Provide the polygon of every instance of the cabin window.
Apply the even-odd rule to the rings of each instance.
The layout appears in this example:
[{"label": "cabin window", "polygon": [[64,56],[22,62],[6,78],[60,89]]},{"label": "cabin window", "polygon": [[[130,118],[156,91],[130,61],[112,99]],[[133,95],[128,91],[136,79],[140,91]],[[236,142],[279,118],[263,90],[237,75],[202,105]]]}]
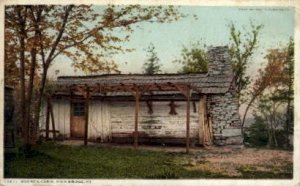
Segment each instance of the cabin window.
[{"label": "cabin window", "polygon": [[75,102],[77,103],[73,103],[73,116],[84,116],[85,112],[85,106],[83,102]]}]

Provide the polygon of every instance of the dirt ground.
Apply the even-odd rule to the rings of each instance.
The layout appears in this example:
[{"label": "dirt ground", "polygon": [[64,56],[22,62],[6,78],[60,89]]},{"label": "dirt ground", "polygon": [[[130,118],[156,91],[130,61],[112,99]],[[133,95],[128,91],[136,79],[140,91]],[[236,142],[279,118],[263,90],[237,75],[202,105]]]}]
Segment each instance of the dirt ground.
[{"label": "dirt ground", "polygon": [[217,173],[224,173],[229,176],[235,176],[240,177],[243,172],[255,173],[271,173],[280,174],[285,173],[292,174],[293,162],[293,152],[289,151],[264,149],[244,148],[239,149],[227,147],[213,147],[209,149],[196,151],[190,156],[185,159],[188,170],[200,170],[212,172]]},{"label": "dirt ground", "polygon": [[[293,169],[293,153],[292,151],[265,149],[248,148],[239,146],[219,147],[214,146],[208,147],[192,147],[189,154],[183,155],[185,152],[185,146],[159,146],[141,145],[137,148],[141,149],[155,151],[160,151],[177,154],[182,154],[179,156],[174,156],[175,163],[180,165],[189,170],[200,171],[207,171],[213,173],[227,175],[231,177],[240,177],[244,173],[258,174],[263,173],[288,174],[292,175]],[[133,146],[129,144],[124,145],[116,144],[109,144],[89,143],[90,146],[114,147],[123,148],[133,148]],[[68,145],[83,145],[83,141],[65,141],[61,144]]]}]

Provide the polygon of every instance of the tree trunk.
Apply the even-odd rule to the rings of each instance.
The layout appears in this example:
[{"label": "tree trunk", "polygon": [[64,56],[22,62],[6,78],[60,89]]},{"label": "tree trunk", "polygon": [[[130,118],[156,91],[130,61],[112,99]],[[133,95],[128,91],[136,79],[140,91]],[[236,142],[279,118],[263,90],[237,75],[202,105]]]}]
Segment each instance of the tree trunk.
[{"label": "tree trunk", "polygon": [[39,124],[40,115],[42,99],[43,98],[44,90],[46,82],[47,74],[48,70],[48,66],[46,64],[43,69],[42,79],[41,82],[38,95],[37,96],[37,102],[35,106],[35,112],[34,116],[35,114],[33,125],[36,131],[33,132],[35,132],[34,134],[34,138],[32,139],[36,140],[37,134],[38,131],[37,131]]},{"label": "tree trunk", "polygon": [[291,119],[292,113],[293,111],[291,106],[293,99],[293,86],[294,68],[294,42],[290,41],[288,49],[288,61],[287,66],[288,64],[288,87],[287,104],[286,123],[286,148],[288,148],[290,147],[289,134],[290,126],[293,119],[292,117]]},{"label": "tree trunk", "polygon": [[35,131],[35,127],[33,126],[32,125],[32,115],[31,111],[32,103],[33,85],[35,76],[36,62],[36,50],[34,47],[31,52],[31,62],[29,78],[29,83],[27,93],[28,91],[26,103],[25,105],[27,110],[27,126],[32,130],[29,130],[29,136],[32,136],[34,131]]},{"label": "tree trunk", "polygon": [[[48,56],[46,60],[44,62],[45,57],[43,52],[42,54],[43,64],[43,71],[41,83],[39,88],[39,92],[35,109],[35,116],[34,120],[33,125],[35,128],[37,130],[38,128],[40,116],[41,105],[45,86],[47,77],[48,69],[51,63],[54,59],[53,57],[57,48],[58,45],[65,30],[65,27],[67,23],[69,15],[74,5],[70,5],[65,9],[65,13],[62,21],[62,25],[58,33],[57,37],[52,45],[51,49]],[[37,131],[36,131],[34,131],[35,133],[34,140],[36,140]]]},{"label": "tree trunk", "polygon": [[275,147],[276,147],[277,149],[278,145],[275,132],[276,132],[273,126],[273,122],[271,123],[271,127],[272,131],[271,129],[272,135],[274,146]]},{"label": "tree trunk", "polygon": [[286,145],[285,143],[286,148],[289,148],[290,144],[289,143],[289,134],[290,126],[289,128],[290,123],[291,119],[290,121],[291,112],[290,103],[291,105],[291,101],[288,97],[287,109],[286,116]]},{"label": "tree trunk", "polygon": [[286,140],[285,147],[288,148],[289,148],[290,144],[289,143],[289,132],[290,128],[291,116],[291,100],[292,102],[291,98],[292,94],[291,90],[292,88],[291,78],[290,78],[288,86],[287,104],[286,119],[286,127],[285,125],[286,131]]},{"label": "tree trunk", "polygon": [[20,55],[20,95],[20,105],[22,117],[22,122],[21,120],[22,126],[22,128],[23,134],[25,138],[26,143],[29,141],[27,140],[28,134],[28,128],[26,116],[26,111],[25,102],[26,98],[25,91],[25,56],[24,52],[25,46],[24,38],[20,38],[20,44],[21,48]]},{"label": "tree trunk", "polygon": [[249,103],[248,104],[244,113],[241,125],[241,130],[243,137],[244,135],[244,125],[246,117],[250,107],[251,107],[252,104],[255,100],[257,96],[253,96]]},{"label": "tree trunk", "polygon": [[264,114],[264,120],[266,121],[268,128],[267,126],[268,134],[268,140],[267,147],[269,148],[273,146],[273,140],[272,129],[270,120],[267,118],[269,117]]},{"label": "tree trunk", "polygon": [[270,126],[268,126],[268,141],[267,146],[268,148],[272,147],[272,137],[271,133]]},{"label": "tree trunk", "polygon": [[[31,13],[32,17],[33,22],[34,20],[35,35],[34,42],[33,46],[31,50],[31,60],[29,78],[28,93],[26,105],[27,109],[28,121],[28,127],[29,125],[31,129],[30,134],[30,136],[35,135],[36,128],[33,119],[34,113],[32,113],[31,109],[34,109],[34,105],[32,102],[32,98],[33,94],[35,74],[37,62],[36,55],[37,57],[37,47],[39,44],[38,38],[40,37],[40,32],[39,27],[41,15],[43,11],[43,9],[36,9],[34,7],[30,6],[29,9],[29,13]],[[37,14],[36,15],[34,14],[35,10],[36,10]]]},{"label": "tree trunk", "polygon": [[18,31],[20,35],[19,39],[20,47],[20,72],[19,70],[20,76],[20,99],[21,117],[22,115],[21,124],[22,134],[24,141],[26,147],[29,143],[29,126],[27,120],[26,102],[25,85],[25,48],[26,28],[26,13],[27,9],[25,9],[25,12],[23,16],[22,13],[22,9],[23,8],[19,7],[17,12],[19,20],[19,29]]}]

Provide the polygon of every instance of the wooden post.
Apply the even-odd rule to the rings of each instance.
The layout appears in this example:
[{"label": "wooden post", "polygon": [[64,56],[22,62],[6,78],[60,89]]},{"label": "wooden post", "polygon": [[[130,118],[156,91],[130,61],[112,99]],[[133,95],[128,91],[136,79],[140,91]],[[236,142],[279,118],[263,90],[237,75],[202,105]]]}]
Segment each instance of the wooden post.
[{"label": "wooden post", "polygon": [[49,125],[50,114],[50,110],[49,106],[50,108],[49,102],[49,98],[47,98],[47,103],[46,118],[46,140],[50,139],[49,138]]},{"label": "wooden post", "polygon": [[[70,106],[69,104],[70,108],[70,115],[69,119],[70,123],[70,127],[72,127],[72,121],[73,111],[73,107],[72,102],[73,104],[72,97],[73,97],[72,94],[73,96],[72,87],[73,86],[69,87],[70,94],[69,101]],[[72,135],[70,132],[70,137]],[[64,134],[63,136],[65,136]]]},{"label": "wooden post", "polygon": [[204,116],[205,118],[204,107],[204,100],[203,98],[205,97],[201,96],[199,102],[199,113],[198,111],[199,115],[199,143],[200,145],[204,145],[204,126],[205,120]]},{"label": "wooden post", "polygon": [[53,108],[50,97],[49,100],[49,105],[51,118],[52,124],[53,138],[54,141],[56,138],[56,133],[55,124],[53,110]]},{"label": "wooden post", "polygon": [[88,141],[88,127],[89,111],[89,101],[90,95],[89,88],[90,87],[86,86],[85,104],[85,130],[84,141],[84,145],[87,145]]},{"label": "wooden post", "polygon": [[211,117],[209,117],[208,120],[208,125],[209,131],[208,129],[210,138],[209,144],[210,146],[213,142],[213,130],[212,132],[213,128],[212,130],[212,124]]},{"label": "wooden post", "polygon": [[173,85],[176,87],[177,91],[178,90],[185,96],[187,100],[186,107],[186,153],[189,153],[190,139],[190,103],[191,93],[191,89],[190,85],[183,87],[176,84]]},{"label": "wooden post", "polygon": [[138,145],[138,117],[139,111],[140,107],[139,109],[139,104],[140,92],[137,90],[136,89],[135,96],[135,124],[134,139],[134,148],[136,149]]},{"label": "wooden post", "polygon": [[186,106],[187,106],[186,110],[187,108],[186,113],[186,153],[189,153],[190,139],[190,87],[188,87],[187,92],[187,101]]}]

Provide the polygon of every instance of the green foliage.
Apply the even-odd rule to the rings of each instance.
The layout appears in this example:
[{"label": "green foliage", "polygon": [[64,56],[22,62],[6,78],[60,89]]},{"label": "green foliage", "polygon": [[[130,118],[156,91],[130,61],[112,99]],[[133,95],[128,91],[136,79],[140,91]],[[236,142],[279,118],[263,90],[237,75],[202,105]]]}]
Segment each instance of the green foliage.
[{"label": "green foliage", "polygon": [[[266,67],[262,70],[260,72],[261,79],[258,79],[255,84],[259,88],[253,89],[253,95],[257,96],[258,100],[257,99],[256,118],[257,122],[262,124],[263,122],[267,127],[267,131],[265,135],[269,136],[267,144],[270,147],[281,147],[289,148],[290,144],[289,135],[293,133],[293,116],[294,114],[293,109],[294,105],[293,100],[294,90],[293,92],[294,78],[294,43],[291,39],[287,46],[287,47],[279,49],[270,49],[266,57],[268,59],[268,63]],[[265,87],[260,91],[258,91],[260,87]],[[258,131],[255,132],[258,134]]]},{"label": "green foliage", "polygon": [[286,47],[278,49],[275,49],[269,50],[269,55],[268,53],[267,57],[272,55],[273,54],[274,61],[278,61],[279,64],[280,62],[281,73],[276,73],[279,78],[279,84],[277,89],[274,93],[272,97],[278,101],[286,102],[291,101],[294,99],[294,92],[293,88],[294,82],[294,41],[290,40]]},{"label": "green foliage", "polygon": [[251,126],[249,129],[249,132],[245,139],[245,140],[250,146],[257,147],[262,147],[266,146],[270,148],[284,148],[288,137],[285,133],[284,129],[284,125],[286,117],[285,111],[285,107],[282,103],[277,101],[273,99],[271,91],[270,95],[265,95],[260,97],[257,110],[254,113],[255,122]]},{"label": "green foliage", "polygon": [[285,50],[287,54],[286,56],[286,60],[284,63],[283,72],[284,74],[282,80],[282,86],[278,88],[278,90],[274,93],[273,98],[279,101],[286,103],[286,119],[285,123],[286,137],[286,144],[287,148],[289,146],[288,139],[288,135],[293,133],[294,123],[293,119],[294,117],[294,40],[291,39],[288,44]]},{"label": "green foliage", "polygon": [[[134,30],[133,26],[141,22],[158,23],[169,23],[177,20],[185,16],[181,13],[173,6],[152,6],[130,5],[107,5],[100,8],[89,5],[45,5],[23,6],[5,6],[5,12],[6,16],[5,23],[5,35],[6,39],[5,48],[6,59],[14,58],[19,59],[15,54],[20,50],[20,46],[16,42],[19,36],[17,32],[19,20],[17,14],[17,10],[21,10],[22,16],[26,22],[24,37],[27,38],[25,45],[26,53],[35,48],[37,54],[45,64],[50,63],[58,56],[63,55],[70,58],[73,62],[74,67],[88,73],[105,72],[116,70],[118,66],[111,60],[111,56],[117,53],[129,52],[133,49],[124,48],[124,42],[130,41],[130,37]],[[120,31],[124,34],[114,34],[114,30]],[[25,54],[26,60],[30,61],[30,55]],[[10,63],[16,63],[16,59]]]},{"label": "green foliage", "polygon": [[155,52],[155,48],[153,44],[151,43],[146,51],[147,51],[148,55],[146,56],[148,57],[146,62],[145,62],[143,67],[144,71],[143,73],[149,75],[157,74],[157,73],[161,72],[161,64],[159,64],[159,58],[157,57],[157,53]]},{"label": "green foliage", "polygon": [[[70,58],[75,69],[79,69],[86,73],[97,73],[117,71],[118,65],[112,60],[112,56],[118,53],[131,52],[133,49],[124,48],[124,42],[129,41],[131,35],[134,30],[133,26],[142,22],[150,22],[163,23],[175,21],[184,16],[173,6],[110,5],[99,7],[95,7],[90,5],[9,5],[5,7],[5,72],[6,82],[12,84],[20,83],[20,94],[21,120],[20,124],[23,135],[25,144],[34,144],[37,139],[37,129],[39,125],[42,97],[45,92],[45,86],[49,68],[58,56],[64,56]],[[38,101],[33,101],[33,97]],[[31,113],[34,108],[34,114]],[[37,87],[37,91],[33,90]]]},{"label": "green foliage", "polygon": [[237,30],[234,24],[232,22],[229,26],[230,32],[230,42],[231,40],[230,48],[229,52],[231,57],[231,61],[233,66],[235,82],[236,82],[236,90],[239,96],[239,100],[241,104],[242,103],[246,101],[242,99],[242,91],[246,90],[246,89],[250,83],[250,76],[246,74],[246,72],[252,56],[253,56],[254,51],[258,46],[258,39],[261,28],[262,29],[263,25],[254,25],[251,21],[251,30],[249,31],[243,31]]},{"label": "green foliage", "polygon": [[204,46],[200,46],[200,42],[198,42],[193,44],[189,47],[183,46],[182,50],[181,51],[181,58],[174,61],[175,62],[180,64],[183,65],[181,71],[180,69],[179,73],[206,73],[208,69],[207,65],[208,63],[208,58],[205,44]]},{"label": "green foliage", "polygon": [[267,126],[264,122],[263,118],[259,116],[255,116],[255,120],[253,124],[250,127],[246,136],[245,137],[245,143],[250,146],[255,147],[263,147],[267,145],[268,141],[268,135]]}]

